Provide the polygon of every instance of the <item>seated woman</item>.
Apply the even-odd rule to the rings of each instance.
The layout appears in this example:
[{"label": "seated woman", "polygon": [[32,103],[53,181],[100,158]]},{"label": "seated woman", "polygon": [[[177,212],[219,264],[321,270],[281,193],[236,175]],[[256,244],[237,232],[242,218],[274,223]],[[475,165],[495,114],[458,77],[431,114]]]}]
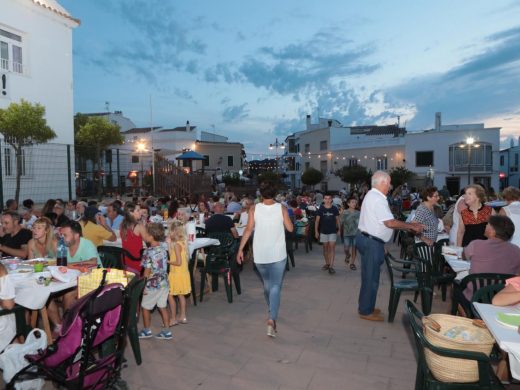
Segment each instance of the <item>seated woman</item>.
[{"label": "seated woman", "polygon": [[[485,273],[520,274],[520,248],[510,242],[515,230],[514,225],[510,218],[503,216],[491,216],[489,219],[485,229],[485,235],[488,240],[474,240],[464,249],[463,256],[471,262],[469,274]],[[465,297],[470,301],[473,293],[473,292],[470,284],[464,292]]]},{"label": "seated woman", "polygon": [[95,207],[90,206],[85,209],[84,214],[80,221],[80,224],[82,228],[82,233],[84,238],[89,240],[97,247],[103,245],[103,240],[112,241],[116,241],[116,235],[108,225],[105,218]]},{"label": "seated woman", "polygon": [[[8,277],[8,273],[3,264],[0,264],[0,308],[3,309],[9,310],[14,307],[15,289],[13,285]],[[16,322],[14,314],[10,314],[8,315],[0,316],[0,352],[2,352],[12,341],[16,335]]]},{"label": "seated woman", "polygon": [[50,258],[55,258],[57,250],[57,241],[53,233],[53,229],[51,221],[47,217],[42,217],[33,222],[32,231],[33,238],[28,243],[28,259],[49,257]]}]

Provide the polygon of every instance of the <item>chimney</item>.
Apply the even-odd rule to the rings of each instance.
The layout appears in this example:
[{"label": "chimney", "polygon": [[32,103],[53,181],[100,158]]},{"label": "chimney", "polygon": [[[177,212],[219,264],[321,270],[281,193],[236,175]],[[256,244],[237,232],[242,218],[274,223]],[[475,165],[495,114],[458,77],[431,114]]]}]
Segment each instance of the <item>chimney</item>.
[{"label": "chimney", "polygon": [[186,132],[190,132],[190,123],[188,120],[186,123]]},{"label": "chimney", "polygon": [[306,130],[310,130],[311,126],[311,115],[309,114],[307,114],[306,119]]},{"label": "chimney", "polygon": [[332,123],[333,121],[332,120],[328,120],[328,126],[329,128],[332,127]]},{"label": "chimney", "polygon": [[440,131],[441,127],[441,112],[436,112],[435,115],[435,129],[436,131]]}]

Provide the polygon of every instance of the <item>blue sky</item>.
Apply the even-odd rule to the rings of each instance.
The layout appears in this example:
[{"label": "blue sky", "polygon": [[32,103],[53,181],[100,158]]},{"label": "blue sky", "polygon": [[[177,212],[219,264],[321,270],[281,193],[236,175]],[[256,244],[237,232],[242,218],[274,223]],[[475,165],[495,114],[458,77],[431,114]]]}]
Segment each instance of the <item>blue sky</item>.
[{"label": "blue sky", "polygon": [[172,127],[184,125],[187,119],[200,130],[212,131],[243,143],[251,158],[256,153],[266,154],[270,143],[304,127],[306,113],[336,119],[345,125],[382,124],[396,123],[398,114],[409,131],[433,127],[435,111],[441,111],[444,124],[484,122],[487,127],[502,126],[503,145],[508,145],[507,137],[520,137],[520,1],[481,1],[477,0],[421,2],[415,1],[326,1],[292,0],[276,1],[202,0],[198,1],[172,0],[59,0],[74,17],[81,19],[81,26],[74,30],[74,78],[75,112],[104,112],[106,101],[110,102],[110,111],[120,110],[139,126],[150,126],[150,95],[154,126]]}]

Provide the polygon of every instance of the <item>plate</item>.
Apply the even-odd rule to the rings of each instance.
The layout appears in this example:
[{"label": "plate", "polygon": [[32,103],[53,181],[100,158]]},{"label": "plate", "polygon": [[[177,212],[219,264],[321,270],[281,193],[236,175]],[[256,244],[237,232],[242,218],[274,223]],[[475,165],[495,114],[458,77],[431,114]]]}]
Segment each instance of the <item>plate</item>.
[{"label": "plate", "polygon": [[520,325],[520,313],[503,313],[501,312],[496,314],[496,321],[502,325],[517,330]]}]

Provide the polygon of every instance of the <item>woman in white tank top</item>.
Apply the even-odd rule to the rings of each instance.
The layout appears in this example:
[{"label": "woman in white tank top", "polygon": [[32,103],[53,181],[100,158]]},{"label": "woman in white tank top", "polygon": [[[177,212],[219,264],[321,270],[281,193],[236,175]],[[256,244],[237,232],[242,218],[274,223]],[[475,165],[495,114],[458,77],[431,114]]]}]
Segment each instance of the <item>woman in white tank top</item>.
[{"label": "woman in white tank top", "polygon": [[507,187],[503,192],[503,199],[507,202],[507,206],[502,207],[498,215],[503,215],[509,217],[512,221],[515,227],[515,231],[513,236],[510,241],[512,243],[520,247],[520,190],[515,187]]},{"label": "woman in white tank top", "polygon": [[292,233],[293,227],[286,208],[275,201],[276,190],[268,181],[261,184],[260,191],[262,198],[262,202],[250,208],[247,226],[242,237],[237,255],[237,261],[240,265],[244,259],[243,250],[254,229],[253,249],[254,262],[263,282],[264,294],[268,307],[269,312],[267,324],[267,336],[276,337],[276,322],[278,314],[283,277],[287,258],[285,238],[285,229]]}]

